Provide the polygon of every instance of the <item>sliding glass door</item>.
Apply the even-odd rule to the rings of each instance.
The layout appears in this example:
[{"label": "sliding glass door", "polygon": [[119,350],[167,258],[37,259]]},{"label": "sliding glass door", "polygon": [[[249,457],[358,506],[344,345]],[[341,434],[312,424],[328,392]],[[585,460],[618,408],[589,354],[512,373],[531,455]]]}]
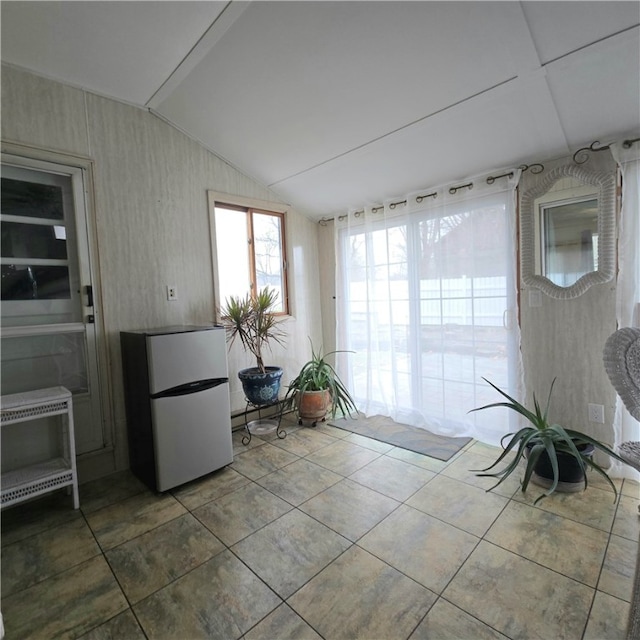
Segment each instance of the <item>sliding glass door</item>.
[{"label": "sliding glass door", "polygon": [[473,408],[499,399],[483,377],[503,388],[516,392],[519,367],[519,339],[516,320],[515,247],[515,220],[505,192],[393,216],[359,215],[338,231],[339,280],[338,313],[338,348],[354,351],[339,364],[342,374],[347,376],[359,405],[368,415],[380,414],[447,435],[469,435],[494,443],[509,429],[507,412],[467,413]]}]

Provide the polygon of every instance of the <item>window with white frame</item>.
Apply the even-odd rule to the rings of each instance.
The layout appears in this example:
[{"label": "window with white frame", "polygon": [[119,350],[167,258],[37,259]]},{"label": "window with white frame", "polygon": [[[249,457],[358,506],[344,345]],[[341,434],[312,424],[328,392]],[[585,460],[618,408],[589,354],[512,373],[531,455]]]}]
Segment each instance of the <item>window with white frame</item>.
[{"label": "window with white frame", "polygon": [[214,276],[216,287],[216,303],[221,306],[229,296],[245,296],[248,292],[255,293],[259,290],[267,287],[276,292],[278,297],[277,313],[289,314],[286,270],[285,211],[263,206],[253,206],[249,200],[229,196],[220,198],[210,193],[210,208],[212,212],[212,232],[216,266]]}]

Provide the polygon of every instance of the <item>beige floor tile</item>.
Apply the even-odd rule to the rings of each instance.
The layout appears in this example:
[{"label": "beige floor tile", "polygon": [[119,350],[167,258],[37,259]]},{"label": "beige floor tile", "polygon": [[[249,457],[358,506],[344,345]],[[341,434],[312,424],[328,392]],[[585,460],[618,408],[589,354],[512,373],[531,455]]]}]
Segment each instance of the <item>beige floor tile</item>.
[{"label": "beige floor tile", "polygon": [[244,636],[244,640],[273,640],[277,638],[279,640],[322,640],[320,636],[299,616],[286,604],[282,604],[259,623]]},{"label": "beige floor tile", "polygon": [[[446,476],[485,490],[491,489],[493,493],[507,497],[513,496],[516,491],[519,491],[521,474],[518,470],[514,472],[500,484],[494,487],[499,479],[490,477],[480,477],[475,470],[482,470],[487,468],[493,461],[486,456],[470,451],[463,453],[443,469],[442,474]],[[489,471],[501,470],[508,464],[503,461],[496,468]]]},{"label": "beige floor tile", "polygon": [[[613,492],[611,486],[606,479],[592,469],[587,469],[587,475],[588,487],[592,486],[608,492]],[[617,492],[621,493],[623,484],[623,480],[620,478],[610,478]]]},{"label": "beige floor tile", "polygon": [[243,440],[246,440],[248,435],[246,429],[244,428],[233,430],[232,437],[234,460],[236,456],[251,450],[252,449],[264,445],[265,441],[257,437],[253,437],[244,444]]},{"label": "beige floor tile", "polygon": [[273,439],[270,441],[273,445],[278,446],[292,453],[302,457],[306,456],[324,447],[336,442],[336,438],[326,433],[320,432],[311,428],[301,428],[294,431],[288,432],[287,437],[283,439]]},{"label": "beige floor tile", "polygon": [[588,612],[594,593],[593,589],[489,543],[482,541],[445,590],[442,597],[510,638],[580,638],[586,624]]},{"label": "beige floor tile", "polygon": [[353,433],[349,433],[344,439],[346,441],[380,453],[386,453],[395,448],[393,445],[357,434]]},{"label": "beige floor tile", "polygon": [[299,505],[330,486],[342,480],[341,476],[321,466],[315,464],[305,459],[301,459],[257,480],[258,484],[289,503],[295,506]]},{"label": "beige floor tile", "polygon": [[629,497],[633,498],[640,502],[640,483],[630,479],[625,479],[623,485],[622,490],[622,494]]},{"label": "beige floor tile", "polygon": [[290,598],[288,602],[292,608],[325,638],[333,640],[358,638],[391,640],[407,638],[435,601],[435,595],[365,551],[355,546],[341,556]]},{"label": "beige floor tile", "polygon": [[30,537],[3,548],[1,570],[2,597],[22,590],[81,563],[101,553],[101,551],[84,519],[75,519],[69,522]]},{"label": "beige floor tile", "polygon": [[189,510],[193,510],[221,496],[232,492],[249,483],[249,480],[228,466],[204,477],[181,486],[171,491],[175,498]]},{"label": "beige floor tile", "polygon": [[431,471],[385,455],[374,460],[351,475],[350,479],[390,497],[400,501],[404,501],[435,477],[435,473]]},{"label": "beige floor tile", "polygon": [[441,472],[449,463],[438,459],[427,456],[405,449],[396,446],[385,455],[411,464],[435,473]]},{"label": "beige floor tile", "polygon": [[506,637],[482,622],[440,597],[429,611],[427,615],[410,637],[411,640],[508,640]]},{"label": "beige floor tile", "polygon": [[106,557],[130,603],[137,602],[208,560],[225,548],[223,544],[190,514],[186,514],[106,552]]},{"label": "beige floor tile", "polygon": [[81,636],[78,640],[147,640],[133,613],[129,608],[110,620],[95,628],[86,634]]},{"label": "beige floor tile", "polygon": [[463,451],[475,454],[482,455],[490,459],[489,464],[499,457],[503,450],[500,446],[494,446],[484,443],[476,441],[472,441]]},{"label": "beige floor tile", "polygon": [[300,506],[301,510],[348,539],[354,542],[377,524],[399,506],[399,502],[347,479],[345,479],[322,492]]},{"label": "beige floor tile", "polygon": [[158,495],[146,492],[119,502],[87,515],[86,519],[102,549],[107,550],[112,548],[186,513],[186,509],[170,494]]},{"label": "beige floor tile", "polygon": [[598,589],[624,601],[631,602],[638,547],[638,543],[613,534],[610,539],[602,568],[602,571],[598,585]]},{"label": "beige floor tile", "polygon": [[613,526],[612,533],[637,542],[640,538],[640,514],[638,510],[638,499],[622,495],[616,513]]},{"label": "beige floor tile", "polygon": [[22,639],[75,638],[108,620],[127,608],[127,602],[114,577],[105,559],[100,555],[66,571],[2,600],[2,611],[7,639],[15,640]]},{"label": "beige floor tile", "polygon": [[379,452],[353,444],[344,439],[335,442],[315,452],[308,455],[306,459],[344,476],[348,476],[380,456]]},{"label": "beige floor tile", "polygon": [[509,499],[443,475],[438,475],[412,496],[406,504],[477,536],[482,537],[505,507]]},{"label": "beige floor tile", "polygon": [[[337,427],[332,424],[328,421],[323,422],[319,422],[313,429],[318,432],[333,437],[337,439],[342,439],[348,437],[352,432]],[[338,423],[340,422],[338,419]]]},{"label": "beige floor tile", "polygon": [[442,591],[478,543],[478,538],[410,507],[402,505],[359,541],[358,545],[438,594]]},{"label": "beige floor tile", "polygon": [[626,640],[627,636],[626,630],[630,607],[628,603],[601,592],[597,590],[594,600],[584,636],[582,640]]},{"label": "beige floor tile", "polygon": [[349,541],[300,511],[294,510],[281,517],[232,547],[232,551],[279,595],[285,599],[350,546]]},{"label": "beige floor tile", "polygon": [[147,488],[131,471],[127,470],[80,485],[79,489],[80,505],[83,513],[88,514],[115,503],[138,494],[149,491]]},{"label": "beige floor tile", "polygon": [[265,443],[260,447],[254,448],[235,457],[231,467],[232,469],[253,480],[255,480],[299,459],[299,457],[281,448]]},{"label": "beige floor tile", "polygon": [[[589,486],[586,490],[574,493],[567,493],[555,492],[539,501],[537,506],[542,509],[604,531],[610,532],[616,510],[613,493]],[[526,493],[517,492],[514,496],[515,500],[532,505],[539,495],[545,490],[536,485],[530,484]]]},{"label": "beige floor tile", "polygon": [[134,611],[143,629],[149,638],[170,640],[200,638],[223,638],[227,640],[237,639],[283,602],[233,554],[228,549],[134,606]]},{"label": "beige floor tile", "polygon": [[82,518],[81,510],[74,510],[72,497],[67,495],[64,489],[40,497],[33,501],[19,504],[2,510],[1,515],[1,543],[3,547],[10,544],[68,522]]},{"label": "beige floor tile", "polygon": [[532,506],[512,501],[502,513],[484,538],[499,546],[590,586],[596,587],[609,536],[604,532]]},{"label": "beige floor tile", "polygon": [[210,502],[193,512],[202,523],[228,546],[232,545],[266,525],[292,509],[291,505],[255,483],[250,483],[231,493]]}]

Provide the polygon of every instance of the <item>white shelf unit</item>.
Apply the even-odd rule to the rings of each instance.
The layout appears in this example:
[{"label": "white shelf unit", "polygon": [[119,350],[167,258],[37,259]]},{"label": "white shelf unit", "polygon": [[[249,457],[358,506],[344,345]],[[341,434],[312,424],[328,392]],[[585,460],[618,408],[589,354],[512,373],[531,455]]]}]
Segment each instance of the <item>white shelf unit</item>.
[{"label": "white shelf unit", "polygon": [[5,395],[0,398],[0,424],[3,428],[8,425],[46,417],[59,415],[61,419],[61,456],[6,472],[1,474],[0,506],[4,508],[36,496],[65,487],[72,488],[74,509],[79,509],[79,498],[76,467],[72,396],[71,392],[64,387],[59,386],[27,392]]}]

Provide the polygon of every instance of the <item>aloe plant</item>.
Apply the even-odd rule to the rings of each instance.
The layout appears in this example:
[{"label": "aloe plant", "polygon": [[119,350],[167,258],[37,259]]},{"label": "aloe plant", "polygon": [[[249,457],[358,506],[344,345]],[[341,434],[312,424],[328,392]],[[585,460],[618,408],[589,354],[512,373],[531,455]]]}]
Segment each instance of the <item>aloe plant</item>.
[{"label": "aloe plant", "polygon": [[279,326],[282,320],[273,312],[278,296],[276,291],[265,287],[253,295],[249,293],[245,297],[235,296],[228,297],[220,311],[222,321],[227,331],[227,336],[230,347],[238,337],[244,348],[254,355],[256,359],[257,367],[262,374],[266,372],[263,356],[263,351],[271,339],[280,344],[284,344],[285,333]]},{"label": "aloe plant", "polygon": [[[558,424],[550,422],[548,416],[552,393],[556,378],[552,381],[546,404],[543,411],[534,393],[533,398],[534,408],[532,412],[488,380],[483,378],[486,382],[505,398],[508,402],[498,402],[473,409],[469,412],[498,407],[505,407],[516,412],[528,420],[530,424],[516,432],[506,434],[501,440],[503,451],[494,463],[485,469],[472,469],[478,476],[499,478],[498,482],[487,490],[495,488],[517,469],[521,459],[527,460],[522,485],[522,492],[526,491],[535,468],[543,452],[547,453],[553,472],[553,480],[549,488],[535,500],[535,505],[543,498],[550,495],[557,489],[559,480],[558,452],[574,458],[583,474],[585,490],[587,486],[587,468],[591,468],[605,479],[614,491],[614,502],[617,497],[617,490],[606,471],[590,457],[582,453],[580,448],[590,444],[596,449],[620,461],[625,462],[621,457],[605,444],[581,432],[565,428]],[[515,456],[505,467],[497,471],[490,472],[509,456],[515,449]],[[503,443],[509,438],[507,446]]]}]

